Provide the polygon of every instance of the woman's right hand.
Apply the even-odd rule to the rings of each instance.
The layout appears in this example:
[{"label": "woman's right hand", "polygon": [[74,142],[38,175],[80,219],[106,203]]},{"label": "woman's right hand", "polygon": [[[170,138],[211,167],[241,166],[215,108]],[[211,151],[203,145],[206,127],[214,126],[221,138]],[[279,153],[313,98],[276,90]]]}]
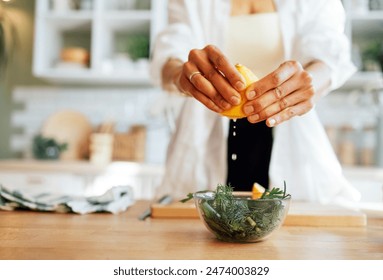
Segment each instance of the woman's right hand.
[{"label": "woman's right hand", "polygon": [[190,51],[188,61],[183,64],[181,70],[177,71],[173,79],[174,84],[177,86],[178,90],[185,94],[193,97],[199,101],[212,111],[219,113],[229,109],[234,105],[240,104],[241,98],[239,91],[245,90],[245,84],[241,75],[218,48],[212,45],[209,45],[202,49],[194,49]]}]

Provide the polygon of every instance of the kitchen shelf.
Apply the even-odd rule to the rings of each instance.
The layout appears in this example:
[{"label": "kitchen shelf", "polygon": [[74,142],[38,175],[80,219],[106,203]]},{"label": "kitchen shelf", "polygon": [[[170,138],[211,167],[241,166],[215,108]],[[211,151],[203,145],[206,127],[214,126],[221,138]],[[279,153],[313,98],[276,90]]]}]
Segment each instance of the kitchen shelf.
[{"label": "kitchen shelf", "polygon": [[[368,10],[367,1],[342,0],[346,13],[346,23],[345,30],[352,47],[352,59],[358,70],[343,86],[336,90],[336,94],[332,94],[323,100],[322,107],[318,106],[321,117],[340,162],[343,164],[371,166],[383,166],[383,123],[382,104],[380,100],[383,93],[383,78],[379,60],[374,53],[377,49],[377,41],[383,39],[383,10]],[[369,50],[369,56],[365,55]]]},{"label": "kitchen shelf", "polygon": [[360,6],[361,2],[350,0],[343,0],[343,4],[346,10],[346,33],[352,45],[352,58],[359,71],[353,76],[349,80],[341,89],[353,89],[351,88],[362,89],[377,89],[382,88],[382,75],[379,68],[379,61],[375,60],[367,59],[365,55],[367,49],[371,50],[378,40],[383,37],[383,10],[368,10],[368,6]]},{"label": "kitchen shelf", "polygon": [[103,193],[113,186],[124,185],[132,186],[135,199],[152,199],[154,195],[155,189],[158,185],[165,171],[161,165],[122,161],[116,161],[105,164],[93,164],[88,161],[43,160],[25,159],[22,160],[8,159],[6,160],[0,160],[0,172],[1,184],[17,189],[36,188],[50,192],[56,192],[74,195],[95,195]]},{"label": "kitchen shelf", "polygon": [[379,18],[368,19],[364,17],[362,18],[356,17],[358,18],[352,18],[352,28],[353,36],[360,34],[364,37],[369,37],[367,36],[373,37],[379,35],[380,37],[383,33],[383,17]]},{"label": "kitchen shelf", "polygon": [[377,10],[373,11],[369,11],[365,13],[359,13],[351,12],[350,14],[351,20],[356,21],[370,21],[383,20],[383,11]]},{"label": "kitchen shelf", "polygon": [[[54,83],[63,84],[69,83],[73,84],[140,85],[150,85],[150,79],[148,65],[148,58],[154,39],[157,34],[166,23],[166,8],[167,0],[134,0],[126,1],[92,0],[90,8],[82,10],[68,9],[57,11],[51,5],[51,0],[36,0],[35,37],[33,67],[33,72],[35,76]],[[64,48],[81,48],[89,52],[90,59],[88,64],[83,64],[77,69],[72,69],[65,67],[57,67],[62,65],[60,54]],[[147,47],[146,56],[137,61],[127,45],[136,39],[141,35],[140,50]],[[143,43],[142,37],[146,38]]]},{"label": "kitchen shelf", "polygon": [[369,72],[359,71],[353,75],[342,87],[341,89],[343,90],[348,89],[383,89],[383,76],[381,72]]},{"label": "kitchen shelf", "polygon": [[45,19],[53,22],[56,21],[60,21],[65,20],[69,23],[72,20],[77,20],[81,19],[86,20],[91,20],[93,17],[93,12],[89,11],[77,11],[75,12],[69,12],[61,13],[53,12],[45,13],[47,14],[41,16],[45,17]]},{"label": "kitchen shelf", "polygon": [[77,69],[68,71],[64,70],[54,69],[55,70],[39,73],[39,74],[48,80],[55,83],[72,84],[81,84],[104,85],[148,85],[150,77],[146,72],[139,74],[133,72],[127,73],[116,73],[97,72],[87,69]]},{"label": "kitchen shelf", "polygon": [[62,30],[71,30],[75,31],[82,30],[91,30],[91,26],[92,22],[91,18],[80,16],[82,17],[76,16],[62,16],[54,17],[46,16],[44,22],[50,26],[46,26],[45,30],[50,30],[57,33],[61,31]]},{"label": "kitchen shelf", "polygon": [[123,21],[125,22],[137,20],[145,20],[150,21],[152,16],[151,11],[146,11],[142,10],[140,11],[111,11],[106,14],[102,16],[103,19],[110,22],[117,21]]}]

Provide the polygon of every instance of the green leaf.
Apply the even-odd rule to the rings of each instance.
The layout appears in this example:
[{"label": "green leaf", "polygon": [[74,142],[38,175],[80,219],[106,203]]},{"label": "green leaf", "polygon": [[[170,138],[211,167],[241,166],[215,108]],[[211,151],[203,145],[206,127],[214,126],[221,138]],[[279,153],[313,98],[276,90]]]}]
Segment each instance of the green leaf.
[{"label": "green leaf", "polygon": [[184,203],[192,199],[193,199],[194,195],[193,193],[189,193],[188,195],[187,193],[187,197],[181,200],[179,201],[183,203]]}]

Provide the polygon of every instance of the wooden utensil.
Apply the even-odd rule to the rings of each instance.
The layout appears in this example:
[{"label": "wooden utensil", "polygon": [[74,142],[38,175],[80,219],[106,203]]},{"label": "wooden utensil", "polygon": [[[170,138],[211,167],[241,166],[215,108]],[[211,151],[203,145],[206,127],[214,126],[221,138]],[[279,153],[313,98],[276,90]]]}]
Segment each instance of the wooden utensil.
[{"label": "wooden utensil", "polygon": [[60,159],[69,160],[76,160],[88,157],[89,153],[89,138],[92,131],[92,125],[82,113],[76,111],[64,110],[50,116],[43,125],[41,133],[44,137],[49,137],[53,138],[59,142],[68,144],[68,149],[61,154]]}]

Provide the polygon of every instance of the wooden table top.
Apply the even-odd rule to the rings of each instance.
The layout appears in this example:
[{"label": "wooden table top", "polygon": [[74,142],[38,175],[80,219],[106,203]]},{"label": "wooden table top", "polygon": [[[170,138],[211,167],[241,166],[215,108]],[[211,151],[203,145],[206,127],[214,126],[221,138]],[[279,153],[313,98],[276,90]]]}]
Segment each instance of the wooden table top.
[{"label": "wooden table top", "polygon": [[140,222],[137,217],[150,205],[148,201],[139,201],[125,212],[117,215],[100,213],[86,215],[30,212],[21,211],[17,212],[10,212],[0,211],[0,259],[31,259],[48,260],[70,259],[79,260],[85,259],[114,260],[142,260],[149,259],[153,260],[178,259],[183,260],[190,259],[194,260],[203,259],[272,259],[283,260],[290,259],[297,260],[311,259],[320,260],[327,259],[331,260],[340,259],[344,260],[357,259],[362,260],[383,259],[383,219],[369,219],[367,227],[306,227],[284,226],[267,240],[259,243],[237,244],[227,243],[216,240],[199,219],[148,219]]}]

